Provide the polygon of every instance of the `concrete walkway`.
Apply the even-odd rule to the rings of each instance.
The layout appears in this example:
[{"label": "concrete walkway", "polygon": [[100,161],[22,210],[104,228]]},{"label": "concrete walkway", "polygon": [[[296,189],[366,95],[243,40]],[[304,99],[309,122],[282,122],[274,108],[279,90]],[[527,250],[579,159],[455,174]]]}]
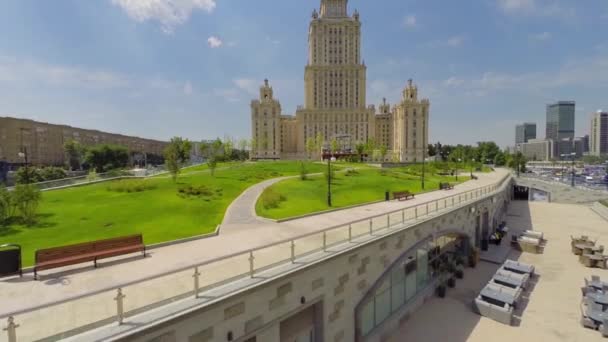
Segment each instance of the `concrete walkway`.
[{"label": "concrete walkway", "polygon": [[[0,280],[0,316],[9,312],[109,287],[177,269],[193,263],[198,263],[258,247],[343,224],[466,192],[473,189],[496,183],[508,173],[504,169],[493,173],[478,175],[479,179],[458,185],[452,191],[436,191],[418,195],[416,199],[404,202],[395,201],[372,204],[299,219],[283,223],[271,223],[251,219],[250,214],[239,215],[240,212],[252,213],[251,205],[265,186],[271,185],[272,181],[264,182],[243,193],[229,210],[228,229],[224,230],[216,237],[172,245],[152,250],[149,257],[144,259],[137,255],[112,259],[99,263],[98,270],[88,263],[64,268],[42,272],[41,281],[33,281],[31,273],[22,278],[14,277]],[[184,283],[183,291],[192,290],[192,275],[189,271],[166,278],[125,288],[129,305],[125,310],[131,310],[150,302],[151,296],[160,300],[165,299],[175,290],[162,288]],[[81,300],[61,308],[45,309],[40,315],[47,316],[18,317],[23,326],[34,325],[43,317],[52,317],[56,315],[69,316],[63,324],[70,324],[71,320],[76,327],[84,312],[76,308],[86,305],[91,310],[84,315],[104,315],[115,311],[114,292],[103,295],[104,300],[90,298]],[[249,263],[245,256],[224,261],[207,270],[202,270],[204,283],[221,280],[226,272],[248,271]],[[260,265],[275,255],[256,254],[256,265]],[[272,250],[273,254],[280,253],[288,259],[289,251],[288,245]]]}]

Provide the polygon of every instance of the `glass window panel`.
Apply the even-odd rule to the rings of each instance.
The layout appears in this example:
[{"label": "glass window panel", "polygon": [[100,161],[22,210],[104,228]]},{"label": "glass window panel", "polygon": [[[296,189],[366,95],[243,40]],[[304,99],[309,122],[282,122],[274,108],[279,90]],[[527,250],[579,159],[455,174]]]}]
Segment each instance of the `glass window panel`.
[{"label": "glass window panel", "polygon": [[374,298],[370,300],[362,306],[360,320],[361,318],[361,323],[362,335],[366,335],[373,329],[375,325],[374,321]]},{"label": "glass window panel", "polygon": [[379,286],[375,292],[377,294],[381,293],[387,290],[390,286],[390,276],[389,278],[388,276],[383,279],[381,284]]},{"label": "glass window panel", "polygon": [[384,321],[390,315],[391,311],[391,290],[386,290],[386,291],[378,294],[375,299],[376,321],[376,325],[378,325]]},{"label": "glass window panel", "polygon": [[392,282],[393,284],[404,281],[405,276],[404,269],[404,265],[400,263],[394,269],[391,274]]},{"label": "glass window panel", "polygon": [[428,278],[428,255],[426,251],[420,248],[417,252],[417,285],[419,290],[424,288],[427,282]]},{"label": "glass window panel", "polygon": [[398,283],[393,283],[393,285],[391,289],[392,293],[392,312],[394,312],[398,310],[402,307],[405,302],[405,282],[403,281]]},{"label": "glass window panel", "polygon": [[406,275],[406,283],[405,281],[406,287],[406,301],[409,301],[416,293],[417,289],[416,285],[417,281],[417,272],[413,272]]}]

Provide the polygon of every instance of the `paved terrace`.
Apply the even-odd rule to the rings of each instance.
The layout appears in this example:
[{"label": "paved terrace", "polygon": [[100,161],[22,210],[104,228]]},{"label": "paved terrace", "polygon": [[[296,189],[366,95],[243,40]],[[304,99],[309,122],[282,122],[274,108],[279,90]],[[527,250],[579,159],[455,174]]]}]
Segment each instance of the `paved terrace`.
[{"label": "paved terrace", "polygon": [[508,226],[515,231],[530,229],[543,231],[548,242],[543,254],[538,255],[511,251],[509,258],[535,265],[538,276],[523,296],[522,308],[515,310],[515,326],[507,326],[476,314],[472,310],[472,301],[497,270],[498,265],[481,261],[476,269],[466,269],[464,280],[458,281],[455,289],[449,289],[445,299],[433,298],[414,314],[402,327],[400,333],[392,338],[389,342],[413,341],[466,341],[477,342],[494,341],[498,342],[529,341],[539,341],[588,342],[605,340],[598,331],[583,328],[580,323],[581,311],[580,307],[583,278],[589,278],[593,274],[601,276],[603,280],[608,280],[608,270],[586,268],[578,262],[578,257],[571,254],[570,235],[587,235],[598,240],[598,244],[608,245],[608,223],[588,207],[580,205],[533,202],[513,202],[509,209],[507,220]]},{"label": "paved terrace", "polygon": [[[41,272],[41,281],[34,281],[30,273],[21,278],[7,278],[0,281],[0,316],[9,312],[124,283],[189,265],[236,253],[321,230],[334,226],[418,205],[423,203],[453,196],[484,186],[494,184],[506,176],[507,170],[499,170],[489,174],[478,174],[479,179],[458,185],[452,191],[436,191],[419,195],[416,199],[404,202],[395,201],[372,204],[299,219],[282,223],[276,223],[245,216],[242,218],[231,216],[219,236],[200,240],[173,245],[151,250],[148,258],[143,259],[139,256],[113,259],[100,263],[98,270],[87,264]],[[24,337],[26,330],[31,333],[32,326],[37,328],[36,337],[46,336],[43,327],[54,322],[40,322],[43,318],[48,321],[50,317],[61,317],[61,325],[73,327],[87,321],[84,316],[109,317],[115,313],[114,292],[97,296],[81,299],[60,307],[51,307],[34,314],[19,315],[15,319],[23,326],[17,331]],[[170,279],[163,278],[132,286],[125,290],[127,297],[125,311],[141,308],[150,302],[163,300],[179,286],[184,291],[192,290],[192,271],[172,275]],[[226,278],[227,274],[248,273],[250,263],[246,257],[240,256],[216,264],[202,271],[201,287]],[[250,210],[262,186],[255,186],[249,191],[245,192],[231,209],[245,210],[249,202]],[[289,245],[270,250],[267,256],[261,253],[256,254],[256,263],[269,264],[277,252],[289,254]],[[315,241],[303,241],[297,253],[305,252],[307,244],[319,246],[319,236],[314,236]],[[57,332],[51,325],[47,333]],[[367,226],[353,228],[368,230]],[[0,333],[0,342],[6,337]]]}]

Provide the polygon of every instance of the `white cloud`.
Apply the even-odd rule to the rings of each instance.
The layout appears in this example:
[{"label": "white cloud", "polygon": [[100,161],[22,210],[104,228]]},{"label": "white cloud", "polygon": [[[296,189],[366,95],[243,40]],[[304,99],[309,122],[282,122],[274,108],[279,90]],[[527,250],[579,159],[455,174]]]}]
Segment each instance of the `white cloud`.
[{"label": "white cloud", "polygon": [[576,16],[576,12],[574,8],[570,7],[566,7],[556,0],[497,0],[498,6],[504,13],[511,15],[520,15],[554,17],[569,20]]},{"label": "white cloud", "polygon": [[457,87],[463,84],[464,82],[464,80],[456,78],[457,77],[450,77],[450,78],[444,81],[443,80],[443,85],[447,87]]},{"label": "white cloud", "polygon": [[222,46],[223,45],[223,41],[219,38],[215,36],[210,36],[207,41],[209,46],[212,48],[218,48]]},{"label": "white cloud", "polygon": [[412,15],[409,15],[404,18],[404,24],[406,28],[415,28],[417,25],[417,20],[416,16]]},{"label": "white cloud", "polygon": [[184,94],[187,95],[191,95],[193,92],[193,88],[191,83],[190,82],[186,82],[184,85],[183,90]]},{"label": "white cloud", "polygon": [[248,93],[249,94],[254,96],[258,94],[258,90],[259,86],[255,80],[242,78],[243,79],[237,79],[233,81],[237,88]]},{"label": "white cloud", "polygon": [[461,36],[455,36],[450,38],[449,38],[446,44],[451,47],[458,47],[462,46],[465,40],[465,37]]},{"label": "white cloud", "polygon": [[161,23],[163,32],[168,33],[172,33],[175,26],[182,24],[189,19],[193,11],[198,10],[202,10],[210,13],[215,9],[216,5],[215,0],[111,0],[112,3],[120,7],[134,20],[138,22],[142,22],[150,20],[155,20]]},{"label": "white cloud", "polygon": [[533,11],[537,8],[536,0],[498,0],[498,6],[504,11],[510,13],[520,12],[524,12],[529,13]]},{"label": "white cloud", "polygon": [[551,39],[552,38],[552,34],[549,32],[541,32],[543,33],[534,34],[530,35],[530,39],[536,41],[546,41]]},{"label": "white cloud", "polygon": [[274,39],[268,36],[267,35],[266,40],[269,42],[274,45],[279,45],[281,43],[280,40]]}]

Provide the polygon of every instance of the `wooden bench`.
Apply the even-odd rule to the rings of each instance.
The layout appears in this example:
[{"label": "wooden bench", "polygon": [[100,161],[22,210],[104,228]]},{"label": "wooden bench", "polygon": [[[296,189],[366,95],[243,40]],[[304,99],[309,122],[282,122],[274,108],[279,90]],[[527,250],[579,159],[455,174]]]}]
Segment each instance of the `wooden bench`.
[{"label": "wooden bench", "polygon": [[404,191],[400,192],[393,192],[393,198],[396,200],[402,201],[405,200],[412,199],[414,198],[414,194],[408,191]]},{"label": "wooden bench", "polygon": [[94,266],[97,267],[97,261],[101,259],[138,252],[142,252],[144,257],[146,256],[146,248],[143,242],[143,236],[140,234],[129,236],[102,240],[52,248],[37,250],[35,254],[34,279],[37,279],[37,272],[43,270],[55,268],[87,262],[94,262]]},{"label": "wooden bench", "polygon": [[449,183],[440,183],[439,186],[440,190],[450,190],[454,189],[454,186]]}]

